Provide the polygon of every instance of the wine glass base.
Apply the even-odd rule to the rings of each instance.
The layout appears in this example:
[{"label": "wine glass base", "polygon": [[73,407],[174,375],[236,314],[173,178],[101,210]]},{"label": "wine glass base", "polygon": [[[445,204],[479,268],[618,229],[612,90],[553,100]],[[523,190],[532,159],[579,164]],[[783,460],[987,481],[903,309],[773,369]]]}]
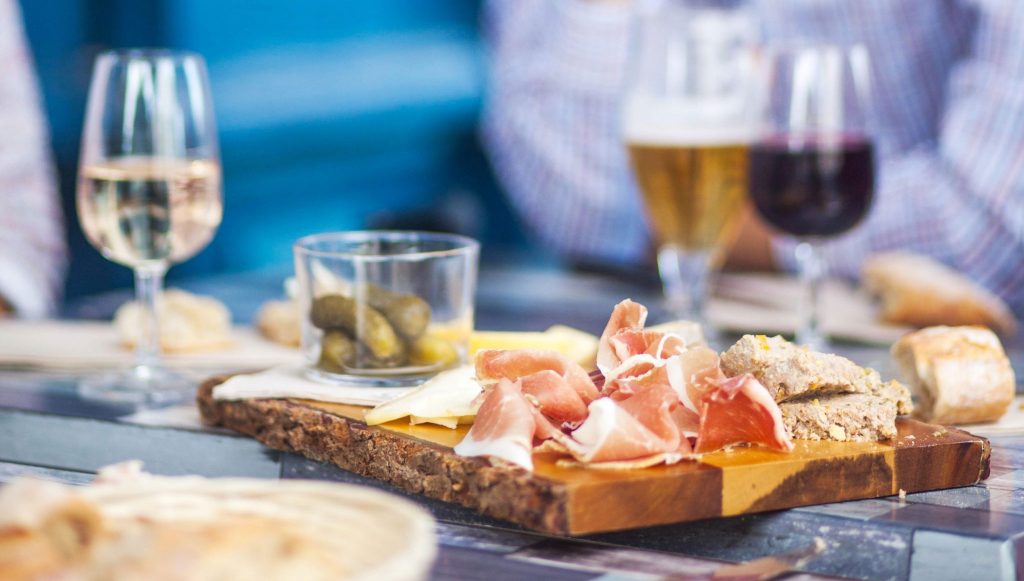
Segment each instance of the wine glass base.
[{"label": "wine glass base", "polygon": [[706,345],[717,351],[724,351],[730,346],[725,344],[726,338],[720,329],[705,319],[700,320],[702,336]]},{"label": "wine glass base", "polygon": [[795,338],[795,342],[799,345],[807,346],[810,350],[818,352],[825,352],[828,348],[830,344],[829,338],[817,331],[805,330],[801,330],[796,333]]},{"label": "wine glass base", "polygon": [[310,379],[323,383],[338,385],[381,388],[399,388],[418,387],[442,370],[436,366],[432,368],[425,368],[427,372],[414,373],[403,375],[383,375],[373,376],[333,373],[312,367],[306,369],[306,376]]},{"label": "wine glass base", "polygon": [[197,386],[195,381],[181,374],[160,367],[138,366],[131,369],[108,373],[84,379],[78,383],[78,393],[82,398],[98,401],[131,404],[144,407],[162,407],[176,404],[194,398]]}]

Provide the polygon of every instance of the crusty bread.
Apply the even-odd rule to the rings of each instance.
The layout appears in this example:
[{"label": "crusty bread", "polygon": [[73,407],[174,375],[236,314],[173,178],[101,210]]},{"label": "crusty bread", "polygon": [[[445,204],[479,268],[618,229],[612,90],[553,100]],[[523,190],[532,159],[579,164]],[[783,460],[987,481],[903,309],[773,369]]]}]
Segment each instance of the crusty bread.
[{"label": "crusty bread", "polygon": [[863,280],[867,289],[881,298],[881,319],[891,323],[923,327],[935,325],[983,325],[1009,337],[1016,332],[1017,322],[1012,312],[1001,299],[954,270],[926,256],[905,252],[889,252],[875,255],[867,260],[863,268]]},{"label": "crusty bread", "polygon": [[301,318],[298,302],[293,300],[272,300],[263,304],[257,316],[257,326],[263,336],[280,344],[292,347],[299,347],[301,340]]},{"label": "crusty bread", "polygon": [[996,335],[986,328],[978,326],[954,327],[939,326],[923,329],[906,335],[893,345],[891,352],[902,373],[910,384],[918,400],[915,415],[927,421],[943,424],[969,423],[995,421],[1006,412],[1015,395],[1015,379],[1013,370]]},{"label": "crusty bread", "polygon": [[834,395],[821,398],[807,398],[781,403],[780,408],[784,425],[793,439],[850,441],[871,441],[888,440],[896,437],[896,407],[890,399],[875,395],[854,393]]},{"label": "crusty bread", "polygon": [[[162,350],[169,353],[190,353],[221,350],[231,346],[231,315],[226,306],[215,298],[196,295],[179,289],[169,289],[162,293],[158,308],[158,316],[160,320],[160,341]],[[115,314],[114,322],[124,344],[133,348],[138,342],[142,328],[142,307],[136,302],[132,301],[121,306]]]}]

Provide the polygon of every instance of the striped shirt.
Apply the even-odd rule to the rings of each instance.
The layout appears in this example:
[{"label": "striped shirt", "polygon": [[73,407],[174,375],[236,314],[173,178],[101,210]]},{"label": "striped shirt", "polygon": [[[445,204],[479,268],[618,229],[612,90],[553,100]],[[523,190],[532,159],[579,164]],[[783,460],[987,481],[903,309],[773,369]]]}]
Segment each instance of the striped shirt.
[{"label": "striped shirt", "polygon": [[41,108],[41,100],[21,24],[20,11],[16,0],[0,0],[0,297],[12,306],[20,317],[40,317],[52,313],[59,298],[66,260],[62,224],[53,165],[45,121]]},{"label": "striped shirt", "polygon": [[[797,39],[864,44],[870,52],[874,76],[872,88],[880,132],[875,136],[880,161],[874,206],[861,227],[825,245],[832,271],[855,278],[865,257],[874,252],[899,248],[925,253],[948,264],[1005,298],[1018,313],[1024,311],[1024,2],[1016,0],[752,0],[767,42]],[[491,86],[484,114],[484,135],[496,172],[525,223],[546,245],[568,256],[618,264],[649,259],[650,242],[619,131],[619,102],[627,56],[630,3],[577,0],[491,0],[485,15],[491,47]],[[792,239],[775,239],[776,255],[784,266],[792,266]]]}]

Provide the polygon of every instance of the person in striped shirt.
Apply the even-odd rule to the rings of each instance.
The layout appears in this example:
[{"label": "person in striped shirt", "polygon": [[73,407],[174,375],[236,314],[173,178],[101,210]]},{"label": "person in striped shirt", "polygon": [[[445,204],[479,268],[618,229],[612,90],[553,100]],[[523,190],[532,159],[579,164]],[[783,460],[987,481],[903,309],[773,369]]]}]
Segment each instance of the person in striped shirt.
[{"label": "person in striped shirt", "polygon": [[[875,137],[880,169],[874,207],[862,226],[826,245],[826,256],[834,272],[854,278],[870,253],[898,248],[924,253],[950,265],[1002,296],[1019,313],[1024,311],[1024,3],[1019,0],[751,0],[766,42],[793,40],[864,44],[870,52],[874,76],[873,95],[881,132]],[[573,260],[616,265],[650,260],[652,249],[619,131],[619,102],[628,50],[631,2],[623,0],[490,0],[484,17],[491,46],[490,89],[484,111],[483,133],[494,168],[523,222],[547,245]],[[745,267],[791,267],[793,240],[772,234],[752,218],[729,256],[730,263]]]},{"label": "person in striped shirt", "polygon": [[13,314],[25,317],[41,317],[52,313],[58,302],[63,279],[66,256],[55,175],[39,93],[21,24],[20,12],[16,0],[0,0],[0,316]]}]

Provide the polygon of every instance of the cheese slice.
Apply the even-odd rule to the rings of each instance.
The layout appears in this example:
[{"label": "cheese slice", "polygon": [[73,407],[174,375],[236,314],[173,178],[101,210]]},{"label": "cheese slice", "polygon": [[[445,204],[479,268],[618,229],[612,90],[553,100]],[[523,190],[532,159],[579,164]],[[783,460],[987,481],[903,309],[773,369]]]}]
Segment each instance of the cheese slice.
[{"label": "cheese slice", "polygon": [[599,338],[589,333],[563,325],[556,325],[543,332],[476,331],[470,337],[470,352],[471,358],[478,350],[491,349],[509,350],[524,349],[533,349],[552,350],[565,355],[588,369],[593,368]]},{"label": "cheese slice", "polygon": [[475,369],[471,366],[462,366],[439,374],[419,387],[398,398],[377,406],[366,414],[365,419],[367,425],[376,425],[406,417],[411,417],[414,423],[433,423],[454,428],[463,416],[475,416],[477,407],[476,399],[483,389],[475,377]]}]

